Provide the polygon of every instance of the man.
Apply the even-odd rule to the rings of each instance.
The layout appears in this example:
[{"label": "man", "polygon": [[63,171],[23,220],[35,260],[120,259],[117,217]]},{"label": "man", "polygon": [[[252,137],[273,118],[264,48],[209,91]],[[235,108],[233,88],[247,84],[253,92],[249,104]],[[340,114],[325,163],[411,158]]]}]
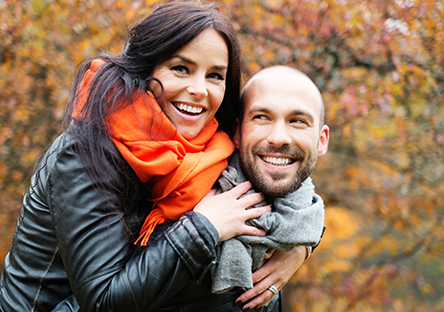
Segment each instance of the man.
[{"label": "man", "polygon": [[[251,78],[245,87],[242,95],[243,109],[238,131],[234,139],[235,146],[239,149],[241,166],[245,175],[252,183],[255,189],[260,190],[270,197],[284,196],[298,189],[313,171],[318,157],[322,156],[327,152],[329,139],[329,128],[324,123],[324,109],[321,93],[313,82],[303,73],[295,69],[284,66],[274,66],[261,71]],[[270,285],[274,285],[275,289],[281,289],[305,259],[294,253],[301,252],[301,248],[297,248],[291,253],[275,252],[271,259],[261,268],[253,274],[254,288],[246,292],[238,298],[237,302],[242,303],[254,298],[251,302],[243,306],[244,310],[255,307],[260,307],[269,302],[274,295],[273,290],[267,291]],[[289,261],[287,276],[283,275],[278,278],[276,268],[282,265],[282,261]]]},{"label": "man", "polygon": [[256,188],[271,196],[283,196],[297,189],[306,178],[310,176],[314,169],[317,158],[327,153],[329,138],[329,128],[324,123],[324,109],[321,94],[313,82],[304,74],[298,70],[283,66],[276,66],[262,70],[251,79],[245,87],[242,97],[244,106],[239,130],[234,140],[236,146],[240,151],[242,167],[246,175]]}]

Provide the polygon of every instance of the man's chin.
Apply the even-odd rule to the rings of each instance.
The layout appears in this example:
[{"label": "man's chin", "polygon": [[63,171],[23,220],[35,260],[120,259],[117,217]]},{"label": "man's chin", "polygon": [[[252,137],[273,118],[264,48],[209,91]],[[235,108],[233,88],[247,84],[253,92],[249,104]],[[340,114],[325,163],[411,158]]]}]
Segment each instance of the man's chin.
[{"label": "man's chin", "polygon": [[285,189],[283,189],[271,188],[273,189],[269,189],[263,190],[263,193],[268,196],[275,198],[276,197],[283,197],[287,196],[291,192]]},{"label": "man's chin", "polygon": [[294,181],[284,181],[280,180],[278,181],[270,179],[262,180],[262,185],[258,186],[257,185],[257,189],[262,191],[265,194],[272,197],[283,197],[287,195],[295,190],[299,187],[299,184],[294,183]]}]

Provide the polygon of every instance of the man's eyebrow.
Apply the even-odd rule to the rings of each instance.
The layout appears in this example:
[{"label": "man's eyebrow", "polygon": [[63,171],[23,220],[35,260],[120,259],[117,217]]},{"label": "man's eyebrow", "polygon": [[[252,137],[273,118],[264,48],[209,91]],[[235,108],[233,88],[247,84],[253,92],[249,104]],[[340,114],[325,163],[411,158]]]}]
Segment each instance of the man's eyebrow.
[{"label": "man's eyebrow", "polygon": [[[303,115],[308,117],[314,119],[314,117],[312,113],[308,110],[300,109],[294,109],[287,114],[293,116]],[[257,112],[272,113],[272,112],[268,107],[264,106],[254,106],[248,111],[251,112]]]},{"label": "man's eyebrow", "polygon": [[270,113],[270,111],[267,107],[259,106],[254,106],[256,107],[252,107],[248,112],[249,114],[261,112],[264,113]]},{"label": "man's eyebrow", "polygon": [[306,117],[309,121],[313,122],[315,118],[313,114],[309,111],[308,110],[296,109],[298,110],[293,110],[291,113],[292,116],[301,116],[301,115]]},{"label": "man's eyebrow", "polygon": [[[197,63],[194,61],[190,59],[179,54],[171,56],[173,57],[170,59],[177,58],[181,60],[186,63],[190,64],[194,66],[197,66]],[[216,65],[214,66],[211,67],[217,70],[226,70],[229,68],[225,65]]]}]

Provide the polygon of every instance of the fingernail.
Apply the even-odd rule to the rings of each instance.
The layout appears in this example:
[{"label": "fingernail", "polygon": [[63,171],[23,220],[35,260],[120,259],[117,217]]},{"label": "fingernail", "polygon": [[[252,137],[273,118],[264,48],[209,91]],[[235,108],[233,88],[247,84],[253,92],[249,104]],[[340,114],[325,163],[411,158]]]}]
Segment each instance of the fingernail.
[{"label": "fingernail", "polygon": [[251,309],[248,307],[244,308],[243,311],[246,311]]},{"label": "fingernail", "polygon": [[239,306],[243,304],[244,303],[240,300],[237,300],[235,303],[236,306]]}]

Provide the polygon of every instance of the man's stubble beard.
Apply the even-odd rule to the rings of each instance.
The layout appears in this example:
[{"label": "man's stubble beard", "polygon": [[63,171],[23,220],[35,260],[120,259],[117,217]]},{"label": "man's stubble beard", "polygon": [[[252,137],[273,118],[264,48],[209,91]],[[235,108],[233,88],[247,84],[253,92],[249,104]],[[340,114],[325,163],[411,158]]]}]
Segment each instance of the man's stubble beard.
[{"label": "man's stubble beard", "polygon": [[[257,146],[253,147],[250,154],[247,148],[240,147],[240,161],[242,169],[246,177],[252,184],[256,191],[260,191],[269,196],[274,197],[283,197],[298,189],[301,185],[313,172],[316,164],[317,158],[315,151],[311,151],[307,158],[299,148],[295,147],[291,148],[288,146],[277,148],[270,146],[264,149]],[[268,174],[272,179],[273,183],[268,183],[261,174],[257,172],[257,168],[255,160],[257,154],[266,154],[277,153],[289,156],[296,160],[300,165],[293,179],[291,179],[284,186],[278,187],[273,182],[277,182],[286,177],[286,174],[279,172],[273,172]]]}]

